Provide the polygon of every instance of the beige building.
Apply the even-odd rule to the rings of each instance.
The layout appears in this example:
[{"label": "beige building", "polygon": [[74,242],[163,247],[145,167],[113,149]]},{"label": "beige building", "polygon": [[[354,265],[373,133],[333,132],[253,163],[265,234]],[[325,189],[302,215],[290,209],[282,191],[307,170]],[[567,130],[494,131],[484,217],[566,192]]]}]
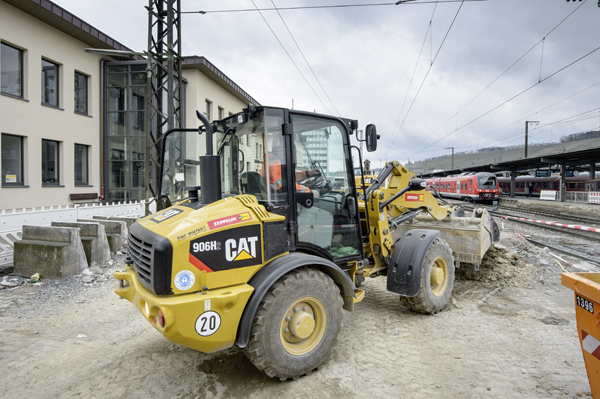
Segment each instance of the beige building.
[{"label": "beige building", "polygon": [[[145,118],[147,93],[145,73],[146,61],[139,59],[118,60],[107,56],[85,53],[84,48],[130,49],[48,0],[0,0],[0,162],[1,166],[0,209],[24,208],[72,204],[80,199],[96,197],[105,202],[139,200],[144,199],[145,138],[146,134]],[[184,58],[182,74],[185,81],[184,122],[187,127],[198,127],[195,110],[206,112],[212,121],[238,112],[249,103],[259,103],[205,58],[195,56]]]}]

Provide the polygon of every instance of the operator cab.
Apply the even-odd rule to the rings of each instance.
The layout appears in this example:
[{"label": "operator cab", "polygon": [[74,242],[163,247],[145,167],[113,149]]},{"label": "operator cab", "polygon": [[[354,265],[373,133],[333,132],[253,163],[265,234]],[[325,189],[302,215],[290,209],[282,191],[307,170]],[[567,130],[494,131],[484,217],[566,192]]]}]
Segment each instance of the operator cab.
[{"label": "operator cab", "polygon": [[[328,116],[277,108],[250,106],[243,112],[213,123],[212,153],[218,157],[220,172],[221,192],[218,199],[246,194],[251,195],[270,212],[286,216],[286,225],[281,230],[291,244],[291,249],[297,249],[327,257],[339,263],[364,258],[350,148],[350,135],[357,126],[357,122]],[[214,187],[202,187],[200,156],[207,154],[206,132],[176,130],[165,135],[161,191],[161,195],[173,203],[187,199],[190,187],[197,189],[201,197]],[[188,205],[198,208],[204,205],[189,201]]]}]

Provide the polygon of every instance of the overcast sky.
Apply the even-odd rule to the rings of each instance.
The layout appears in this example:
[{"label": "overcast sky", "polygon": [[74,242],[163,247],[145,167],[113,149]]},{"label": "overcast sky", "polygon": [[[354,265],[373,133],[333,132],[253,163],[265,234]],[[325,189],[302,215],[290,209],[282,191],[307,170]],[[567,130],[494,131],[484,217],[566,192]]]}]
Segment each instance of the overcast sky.
[{"label": "overcast sky", "polygon": [[[600,50],[594,52],[600,45],[600,8],[596,0],[569,2],[565,0],[500,0],[452,2],[417,0],[409,4],[386,6],[285,10],[279,12],[320,82],[314,77],[276,11],[262,11],[264,16],[310,85],[306,82],[257,11],[182,15],[183,55],[203,55],[262,104],[306,110],[358,119],[361,130],[369,123],[376,124],[381,138],[378,151],[367,156],[378,166],[385,160],[413,161],[451,153],[446,147],[454,147],[456,153],[485,147],[524,144],[525,120],[539,121],[539,125],[530,127],[530,143],[557,141],[562,135],[600,129]],[[147,49],[147,0],[53,0],[58,4],[130,48],[140,51]],[[182,11],[253,9],[252,0],[182,0]],[[345,4],[386,3],[380,0],[253,0],[259,8]],[[581,57],[580,61],[558,72]]]}]

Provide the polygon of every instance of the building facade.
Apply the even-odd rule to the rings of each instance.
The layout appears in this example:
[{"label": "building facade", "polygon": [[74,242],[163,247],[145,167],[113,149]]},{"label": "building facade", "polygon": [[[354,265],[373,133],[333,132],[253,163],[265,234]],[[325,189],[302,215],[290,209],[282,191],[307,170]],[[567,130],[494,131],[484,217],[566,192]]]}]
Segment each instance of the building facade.
[{"label": "building facade", "polygon": [[[0,0],[0,162],[1,166],[0,209],[26,208],[72,204],[81,199],[96,199],[106,202],[145,200],[146,133],[146,61],[142,59],[118,59],[103,55],[85,53],[84,48],[130,50],[125,46],[48,0]],[[212,121],[238,112],[249,103],[259,104],[204,57],[185,57],[182,67],[182,75],[185,81],[183,123],[188,127],[198,127],[195,110],[205,112]]]}]

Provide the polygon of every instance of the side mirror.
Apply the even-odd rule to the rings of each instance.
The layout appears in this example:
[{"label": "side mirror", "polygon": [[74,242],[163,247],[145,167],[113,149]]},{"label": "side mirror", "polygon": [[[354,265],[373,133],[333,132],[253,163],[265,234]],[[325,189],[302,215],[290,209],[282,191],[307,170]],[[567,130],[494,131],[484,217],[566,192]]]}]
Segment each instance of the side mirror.
[{"label": "side mirror", "polygon": [[377,148],[377,140],[379,137],[377,134],[376,126],[374,124],[370,124],[366,126],[366,148],[368,152],[372,152],[376,150]]},{"label": "side mirror", "polygon": [[426,180],[422,179],[412,179],[409,181],[409,185],[410,191],[418,191],[426,189],[427,185]]}]

